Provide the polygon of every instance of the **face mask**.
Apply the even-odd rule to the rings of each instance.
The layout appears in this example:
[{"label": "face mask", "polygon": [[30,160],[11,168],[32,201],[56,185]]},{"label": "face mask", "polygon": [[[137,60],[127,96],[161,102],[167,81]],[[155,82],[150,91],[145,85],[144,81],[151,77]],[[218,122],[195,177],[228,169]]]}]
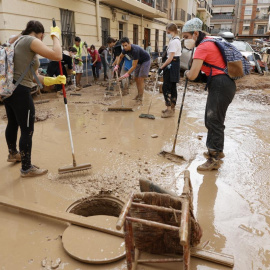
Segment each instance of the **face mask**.
[{"label": "face mask", "polygon": [[170,39],[172,38],[172,34],[166,34],[167,38]]},{"label": "face mask", "polygon": [[191,39],[185,39],[184,41],[184,45],[187,49],[192,50],[195,46],[195,40]]},{"label": "face mask", "polygon": [[91,50],[92,53],[94,53],[94,50]]}]

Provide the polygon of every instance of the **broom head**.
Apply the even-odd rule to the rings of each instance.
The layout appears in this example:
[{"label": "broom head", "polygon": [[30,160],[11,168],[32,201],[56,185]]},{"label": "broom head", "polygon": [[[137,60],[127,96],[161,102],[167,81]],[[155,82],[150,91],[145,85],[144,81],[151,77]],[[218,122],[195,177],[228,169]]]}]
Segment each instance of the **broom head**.
[{"label": "broom head", "polygon": [[92,167],[90,163],[86,163],[88,164],[80,164],[75,166],[71,165],[63,167],[58,169],[58,173],[60,174],[71,173],[76,172],[83,171],[91,169],[91,167]]},{"label": "broom head", "polygon": [[145,118],[154,120],[155,118],[155,116],[150,114],[142,114],[138,117],[143,118]]}]

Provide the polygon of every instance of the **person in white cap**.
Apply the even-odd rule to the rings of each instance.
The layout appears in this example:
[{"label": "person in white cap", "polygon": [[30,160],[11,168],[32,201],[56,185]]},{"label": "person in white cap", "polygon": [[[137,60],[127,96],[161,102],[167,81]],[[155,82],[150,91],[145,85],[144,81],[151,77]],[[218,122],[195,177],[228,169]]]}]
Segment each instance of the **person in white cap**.
[{"label": "person in white cap", "polygon": [[[198,167],[198,171],[210,171],[219,169],[221,165],[220,159],[224,158],[225,156],[223,152],[224,146],[224,134],[225,126],[224,124],[227,110],[235,95],[236,89],[236,84],[223,70],[227,67],[220,50],[214,42],[208,42],[200,43],[206,38],[206,34],[202,30],[203,21],[195,17],[194,19],[187,21],[183,27],[182,31],[185,47],[188,49],[196,48],[193,58],[191,69],[185,72],[185,77],[191,80],[196,79],[201,70],[207,75],[208,79],[207,87],[208,89],[208,95],[205,113],[205,125],[208,130],[206,145],[209,150],[203,154],[207,160],[206,162]],[[216,68],[205,66],[209,64],[209,65],[217,67]]]}]

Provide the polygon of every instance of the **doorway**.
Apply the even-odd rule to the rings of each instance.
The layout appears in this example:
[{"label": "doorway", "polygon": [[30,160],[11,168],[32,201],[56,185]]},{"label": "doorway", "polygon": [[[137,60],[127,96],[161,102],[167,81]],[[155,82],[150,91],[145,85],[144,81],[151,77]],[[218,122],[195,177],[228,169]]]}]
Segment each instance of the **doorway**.
[{"label": "doorway", "polygon": [[110,35],[110,20],[107,18],[103,18],[102,16],[101,20],[101,24],[102,38],[102,45],[106,46],[107,44],[107,39]]},{"label": "doorway", "polygon": [[151,30],[147,28],[145,28],[144,31],[144,48],[145,50],[148,45],[151,39]]}]

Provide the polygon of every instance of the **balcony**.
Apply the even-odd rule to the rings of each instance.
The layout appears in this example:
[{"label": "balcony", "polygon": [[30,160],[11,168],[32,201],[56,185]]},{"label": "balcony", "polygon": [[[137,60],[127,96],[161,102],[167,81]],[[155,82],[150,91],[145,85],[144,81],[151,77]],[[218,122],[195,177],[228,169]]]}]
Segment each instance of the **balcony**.
[{"label": "balcony", "polygon": [[213,0],[212,3],[213,6],[234,6],[235,4],[235,0]]},{"label": "balcony", "polygon": [[211,11],[212,11],[210,6],[207,1],[203,0],[204,1],[201,1],[198,5],[197,11],[202,12],[208,12],[211,16]]},{"label": "balcony", "polygon": [[222,14],[213,14],[212,19],[211,17],[211,22],[214,21],[230,21],[228,20],[232,21],[233,20],[233,16],[232,15]]},{"label": "balcony", "polygon": [[267,21],[267,23],[269,19],[269,15],[258,15],[260,16],[256,16],[255,20],[256,18],[256,21]]},{"label": "balcony", "polygon": [[185,23],[186,19],[186,11],[182,9],[178,8],[180,9],[176,9],[175,12],[175,20],[174,22],[178,25],[183,25]]},{"label": "balcony", "polygon": [[[166,18],[168,17],[166,8],[166,4],[167,0],[163,1],[155,0],[100,0],[100,2],[107,4],[114,7],[120,8],[120,9],[128,11],[128,12],[144,16],[152,19],[157,18]],[[158,5],[159,3],[160,2],[164,2],[162,6]]]},{"label": "balcony", "polygon": [[221,28],[219,29],[211,29],[211,34],[213,35],[217,35],[221,32],[232,32],[232,29],[226,28]]},{"label": "balcony", "polygon": [[257,35],[264,35],[266,33],[266,29],[258,29],[254,31],[254,34]]}]

